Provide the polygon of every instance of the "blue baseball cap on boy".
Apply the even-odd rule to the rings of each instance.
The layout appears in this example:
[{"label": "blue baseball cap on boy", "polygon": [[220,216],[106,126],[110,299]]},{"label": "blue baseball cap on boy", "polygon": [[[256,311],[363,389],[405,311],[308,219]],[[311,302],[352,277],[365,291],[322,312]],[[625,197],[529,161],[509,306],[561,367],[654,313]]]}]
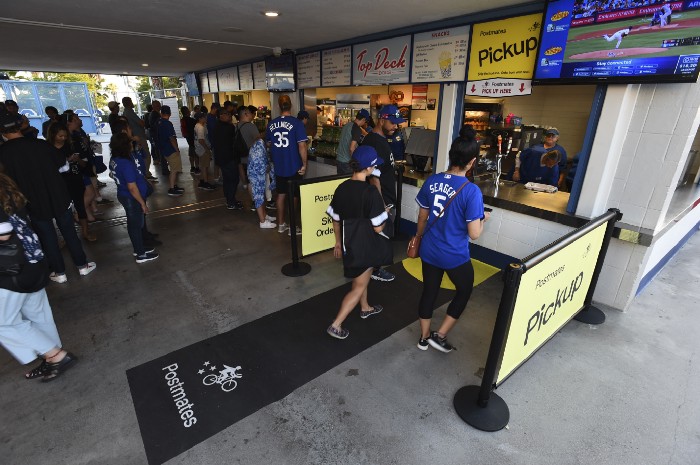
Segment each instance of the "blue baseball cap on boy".
[{"label": "blue baseball cap on boy", "polygon": [[[352,158],[358,162],[360,168],[365,169],[370,167],[374,167],[382,165],[385,161],[379,157],[376,151],[373,147],[369,146],[360,146],[352,153]],[[372,174],[373,175],[379,177],[380,173],[379,170],[375,169]]]},{"label": "blue baseball cap on boy", "polygon": [[386,105],[381,108],[378,118],[382,119],[386,119],[395,124],[400,124],[405,122],[405,119],[401,115],[398,109],[395,105]]},{"label": "blue baseball cap on boy", "polygon": [[361,109],[357,112],[356,117],[356,119],[362,119],[369,120],[370,116],[369,112],[365,109]]}]

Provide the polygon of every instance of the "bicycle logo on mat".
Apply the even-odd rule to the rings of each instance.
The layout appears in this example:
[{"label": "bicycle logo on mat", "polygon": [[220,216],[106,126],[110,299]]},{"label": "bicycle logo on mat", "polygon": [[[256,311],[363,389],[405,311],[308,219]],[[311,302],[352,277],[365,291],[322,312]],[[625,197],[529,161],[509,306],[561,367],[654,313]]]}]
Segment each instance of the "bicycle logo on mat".
[{"label": "bicycle logo on mat", "polygon": [[[229,392],[233,390],[237,387],[237,383],[236,379],[242,378],[242,374],[237,372],[242,368],[239,366],[233,367],[223,364],[224,369],[218,370],[218,374],[214,373],[210,373],[203,377],[202,383],[207,386],[218,384],[224,392]],[[203,375],[207,372],[213,372],[217,371],[217,366],[211,365],[208,361],[203,363],[204,368],[200,369],[198,372],[199,375]]]}]

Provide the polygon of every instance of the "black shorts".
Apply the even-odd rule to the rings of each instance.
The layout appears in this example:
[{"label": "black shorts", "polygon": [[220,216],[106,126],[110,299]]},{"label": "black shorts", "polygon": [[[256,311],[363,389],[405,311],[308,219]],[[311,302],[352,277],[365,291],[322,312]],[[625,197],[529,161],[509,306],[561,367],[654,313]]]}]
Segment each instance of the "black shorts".
[{"label": "black shorts", "polygon": [[[299,174],[294,175],[289,177],[276,175],[275,177],[276,183],[276,188],[278,193],[289,194],[290,184],[290,180],[301,181],[303,178],[303,176]],[[294,190],[294,197],[299,197],[299,184],[297,183]]]}]

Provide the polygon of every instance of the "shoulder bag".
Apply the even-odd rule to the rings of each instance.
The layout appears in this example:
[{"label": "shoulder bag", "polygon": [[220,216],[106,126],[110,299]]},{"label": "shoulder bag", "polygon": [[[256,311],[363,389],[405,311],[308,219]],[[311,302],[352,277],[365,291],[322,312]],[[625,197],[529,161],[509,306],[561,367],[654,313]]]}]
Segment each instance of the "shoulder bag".
[{"label": "shoulder bag", "polygon": [[451,198],[442,210],[427,226],[422,235],[417,234],[412,237],[409,242],[407,248],[407,258],[419,258],[420,254],[420,246],[422,237],[435,222],[442,216],[449,206],[459,193],[469,182],[469,180],[463,184]]}]

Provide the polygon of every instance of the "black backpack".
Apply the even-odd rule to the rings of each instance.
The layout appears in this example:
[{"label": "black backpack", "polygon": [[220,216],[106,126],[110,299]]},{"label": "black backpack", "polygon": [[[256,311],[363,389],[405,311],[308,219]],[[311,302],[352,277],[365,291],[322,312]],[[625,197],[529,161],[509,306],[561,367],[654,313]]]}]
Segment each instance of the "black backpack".
[{"label": "black backpack", "polygon": [[241,129],[247,124],[253,124],[249,122],[246,122],[237,129],[233,145],[233,150],[235,158],[239,160],[244,157],[247,157],[249,152],[249,148],[244,139]]}]

